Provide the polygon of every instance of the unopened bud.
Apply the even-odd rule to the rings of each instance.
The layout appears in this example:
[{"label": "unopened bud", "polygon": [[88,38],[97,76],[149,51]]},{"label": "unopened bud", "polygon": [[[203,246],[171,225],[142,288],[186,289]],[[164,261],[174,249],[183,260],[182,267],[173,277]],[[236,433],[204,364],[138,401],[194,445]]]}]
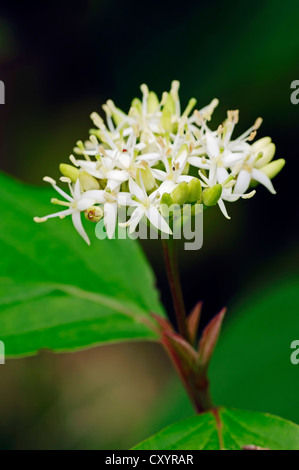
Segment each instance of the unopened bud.
[{"label": "unopened bud", "polygon": [[266,145],[260,150],[261,154],[257,159],[254,166],[258,169],[262,168],[264,166],[270,162],[273,158],[275,154],[276,148],[274,143],[271,142]]},{"label": "unopened bud", "polygon": [[124,119],[124,118],[122,114],[123,114],[117,107],[116,109],[121,112],[117,113],[118,112],[112,112],[112,117],[115,124],[117,127]]},{"label": "unopened bud", "polygon": [[188,201],[191,203],[195,202],[199,200],[201,196],[202,190],[201,184],[199,179],[195,178],[193,178],[188,184],[188,188],[189,194]]},{"label": "unopened bud", "polygon": [[103,215],[103,210],[98,206],[93,206],[86,210],[84,214],[86,219],[92,222],[98,222],[102,219]]},{"label": "unopened bud", "polygon": [[161,122],[162,127],[166,130],[171,132],[173,129],[172,117],[175,112],[175,102],[171,93],[168,93],[162,113]]},{"label": "unopened bud", "polygon": [[79,179],[82,190],[86,191],[91,190],[96,190],[100,188],[100,186],[98,182],[95,178],[84,171],[80,171],[79,174]]},{"label": "unopened bud", "polygon": [[187,175],[189,174],[189,170],[190,166],[188,162],[187,162],[184,167],[183,172],[182,170],[182,175]]},{"label": "unopened bud", "polygon": [[172,199],[175,204],[182,205],[186,202],[187,202],[189,198],[189,194],[188,185],[186,182],[183,182],[174,188],[171,194]]},{"label": "unopened bud", "polygon": [[161,120],[161,125],[166,131],[170,131],[170,133],[173,129],[173,125],[171,121],[171,119],[172,115],[170,111],[166,109],[164,109],[162,113]]},{"label": "unopened bud", "polygon": [[145,169],[140,169],[137,173],[136,180],[139,185],[141,185],[141,179],[147,192],[152,190],[155,186],[155,179],[150,168],[148,167]]},{"label": "unopened bud", "polygon": [[169,208],[173,207],[173,201],[169,193],[164,193],[161,198],[160,203],[160,207],[161,215],[164,217],[169,217],[174,214],[171,213],[173,212],[170,212]]},{"label": "unopened bud", "polygon": [[154,113],[157,109],[159,106],[159,101],[157,95],[152,91],[150,91],[149,94],[147,102],[147,107],[148,113]]},{"label": "unopened bud", "polygon": [[167,109],[171,114],[175,114],[175,101],[172,94],[170,93],[168,93],[167,98],[165,104],[163,108],[163,110]]},{"label": "unopened bud", "polygon": [[70,180],[74,183],[76,182],[79,176],[80,170],[71,165],[67,164],[60,164],[59,167],[59,169],[63,176],[64,176],[71,179]]},{"label": "unopened bud", "polygon": [[203,202],[205,206],[213,206],[217,203],[221,196],[222,192],[222,186],[221,184],[217,184],[213,186],[204,190],[202,196]]},{"label": "unopened bud", "polygon": [[257,153],[261,151],[263,151],[264,147],[268,145],[272,141],[270,137],[264,137],[254,142],[251,147],[252,147],[252,150]]},{"label": "unopened bud", "polygon": [[285,164],[285,160],[283,159],[278,159],[269,163],[259,170],[262,171],[267,176],[271,179],[272,179],[281,171]]},{"label": "unopened bud", "polygon": [[140,100],[141,99],[135,98],[132,101],[131,106],[135,109],[136,109],[139,114],[142,114],[142,104]]},{"label": "unopened bud", "polygon": [[165,204],[170,207],[172,204],[173,206],[173,200],[170,194],[168,193],[164,193],[161,198],[161,204]]}]

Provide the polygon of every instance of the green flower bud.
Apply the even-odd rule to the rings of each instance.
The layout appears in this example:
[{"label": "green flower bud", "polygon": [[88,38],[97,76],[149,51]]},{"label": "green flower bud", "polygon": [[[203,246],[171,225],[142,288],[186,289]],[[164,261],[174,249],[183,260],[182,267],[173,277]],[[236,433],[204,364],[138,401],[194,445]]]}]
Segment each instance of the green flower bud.
[{"label": "green flower bud", "polygon": [[96,190],[100,188],[100,186],[98,182],[95,178],[84,171],[80,171],[79,174],[79,179],[82,190],[86,191],[89,190]]},{"label": "green flower bud", "polygon": [[261,171],[265,174],[271,179],[272,179],[281,171],[285,164],[285,160],[283,159],[279,159],[269,163],[259,170]]},{"label": "green flower bud", "polygon": [[149,94],[147,102],[147,108],[149,113],[154,113],[157,109],[159,106],[159,101],[157,96],[154,92],[150,91]]},{"label": "green flower bud", "polygon": [[176,107],[175,106],[175,102],[173,97],[171,93],[168,93],[168,95],[165,104],[163,108],[163,112],[164,110],[168,110],[171,114],[175,114]]},{"label": "green flower bud", "polygon": [[98,206],[93,206],[86,210],[84,214],[86,219],[92,222],[98,222],[102,219],[103,215],[103,210]]},{"label": "green flower bud", "polygon": [[120,111],[120,113],[112,112],[112,118],[116,126],[117,126],[122,122],[124,118],[121,113],[123,112],[118,108],[115,108]]},{"label": "green flower bud", "polygon": [[172,131],[173,127],[171,120],[172,115],[171,112],[166,109],[164,110],[163,110],[161,118],[161,125],[163,128],[164,129],[168,131]]},{"label": "green flower bud", "polygon": [[139,98],[134,98],[132,101],[131,106],[136,109],[139,114],[142,114],[142,103]]},{"label": "green flower bud", "polygon": [[169,208],[174,203],[172,198],[170,194],[166,193],[164,193],[161,198],[161,204],[166,204]]},{"label": "green flower bud", "polygon": [[205,189],[203,192],[202,197],[204,205],[208,207],[213,206],[217,203],[221,196],[222,192],[222,188],[221,184],[217,184],[209,188]]},{"label": "green flower bud", "polygon": [[183,172],[182,170],[182,175],[187,175],[189,174],[189,170],[190,166],[188,162],[187,162],[184,167]]},{"label": "green flower bud", "polygon": [[63,176],[70,178],[73,183],[75,183],[77,180],[79,176],[80,170],[73,166],[68,164],[60,164],[59,167],[59,169]]},{"label": "green flower bud", "polygon": [[161,124],[164,129],[171,132],[173,129],[173,123],[170,121],[174,113],[175,115],[175,102],[172,95],[169,93],[166,100],[165,104],[163,108],[161,119]]},{"label": "green flower bud", "polygon": [[271,161],[275,155],[276,147],[274,143],[270,142],[265,146],[263,148],[260,152],[260,157],[259,155],[255,163],[255,168],[260,169]]},{"label": "green flower bud", "polygon": [[201,197],[202,189],[200,181],[198,178],[193,178],[188,184],[188,188],[189,194],[188,201],[191,203],[198,201]]},{"label": "green flower bud", "polygon": [[263,137],[252,144],[252,150],[257,153],[261,151],[263,151],[264,147],[268,145],[272,141],[270,137]]},{"label": "green flower bud", "polygon": [[171,194],[172,199],[175,204],[182,205],[186,202],[187,202],[189,198],[189,194],[188,185],[186,182],[183,182],[174,188]]},{"label": "green flower bud", "polygon": [[173,206],[174,203],[169,193],[164,193],[161,198],[160,204],[160,208],[162,216],[166,217],[166,216],[168,217],[172,215],[169,210],[168,208],[172,206]]},{"label": "green flower bud", "polygon": [[150,168],[148,167],[145,169],[141,169],[137,172],[136,179],[137,182],[140,186],[141,184],[141,179],[147,192],[152,190],[155,186],[155,179]]}]

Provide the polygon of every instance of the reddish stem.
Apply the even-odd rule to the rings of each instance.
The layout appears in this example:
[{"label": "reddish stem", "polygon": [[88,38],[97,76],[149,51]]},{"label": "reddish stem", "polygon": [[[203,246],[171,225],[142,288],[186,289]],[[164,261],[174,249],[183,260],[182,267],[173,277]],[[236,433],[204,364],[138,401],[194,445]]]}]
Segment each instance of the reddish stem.
[{"label": "reddish stem", "polygon": [[[186,314],[178,268],[177,253],[174,240],[163,240],[163,247],[166,269],[170,288],[179,332],[182,338],[181,350],[179,346],[180,342],[174,343],[175,333],[171,342],[171,334],[164,335],[162,342],[170,357],[187,391],[196,411],[200,413],[213,408],[209,390],[209,383],[207,378],[206,369],[197,367],[196,365],[198,354],[193,347]],[[183,352],[185,347],[186,356]]]},{"label": "reddish stem", "polygon": [[182,291],[178,268],[177,257],[177,251],[174,245],[174,240],[171,239],[167,240],[162,240],[166,270],[172,297],[173,304],[177,322],[179,333],[188,341],[190,340],[189,333],[187,325],[186,314]]}]

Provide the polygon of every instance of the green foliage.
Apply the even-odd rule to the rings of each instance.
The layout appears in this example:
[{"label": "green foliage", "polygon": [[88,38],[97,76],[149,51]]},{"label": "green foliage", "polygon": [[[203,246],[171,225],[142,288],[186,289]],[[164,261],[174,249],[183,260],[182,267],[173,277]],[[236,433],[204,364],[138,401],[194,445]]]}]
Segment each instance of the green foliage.
[{"label": "green foliage", "polygon": [[299,325],[299,305],[298,278],[294,277],[275,284],[260,292],[248,292],[247,300],[243,298],[240,305],[228,309],[228,313],[211,365],[210,377],[213,397],[218,404],[253,410],[270,412],[295,421],[299,422],[298,396],[299,384],[299,365],[293,365],[290,360],[291,350],[290,345],[293,340],[298,339]]},{"label": "green foliage", "polygon": [[91,235],[92,247],[88,247],[74,230],[70,220],[51,220],[43,224],[36,225],[33,221],[33,216],[49,213],[49,198],[53,195],[51,191],[27,186],[15,181],[4,175],[0,175],[0,198],[2,210],[0,224],[1,257],[0,288],[0,330],[1,338],[5,343],[7,356],[35,354],[40,348],[49,348],[55,351],[68,351],[101,343],[115,341],[144,339],[155,340],[157,336],[149,311],[164,315],[154,285],[153,275],[137,243],[130,240],[97,240],[92,232],[96,226],[90,223],[88,228]]},{"label": "green foliage", "polygon": [[139,450],[241,450],[245,447],[250,446],[258,446],[264,449],[279,450],[299,450],[299,426],[275,416],[253,412],[222,408],[217,411],[217,416],[211,412],[200,415],[193,416],[170,426],[136,446],[134,449]]}]

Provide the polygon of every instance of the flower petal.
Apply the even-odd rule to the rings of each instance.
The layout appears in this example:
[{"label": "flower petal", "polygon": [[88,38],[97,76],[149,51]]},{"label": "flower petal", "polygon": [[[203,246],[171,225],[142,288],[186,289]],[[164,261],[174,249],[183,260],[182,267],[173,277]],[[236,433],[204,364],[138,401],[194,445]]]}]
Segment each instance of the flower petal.
[{"label": "flower petal", "polygon": [[166,180],[168,175],[167,174],[165,171],[154,169],[152,169],[152,173],[155,178],[159,181],[163,181],[162,182]]},{"label": "flower petal", "polygon": [[83,211],[84,211],[95,204],[96,201],[94,199],[88,198],[82,198],[79,202],[78,200],[77,207],[78,211],[82,212]]},{"label": "flower petal", "polygon": [[171,191],[178,185],[172,181],[166,180],[168,181],[165,181],[159,186],[157,191],[159,192],[161,196],[166,192],[167,193],[171,193]]},{"label": "flower petal", "polygon": [[139,185],[131,178],[129,180],[129,187],[130,193],[134,195],[140,200],[144,200],[147,196]]},{"label": "flower petal", "polygon": [[90,245],[90,241],[83,227],[81,219],[81,215],[79,211],[74,211],[72,214],[72,218],[73,224],[75,228],[88,245]]},{"label": "flower petal", "polygon": [[117,204],[115,203],[108,203],[108,202],[104,204],[104,226],[105,226],[108,238],[110,239],[113,237],[115,230],[117,215]]},{"label": "flower petal", "polygon": [[125,170],[109,170],[107,174],[107,179],[110,179],[115,180],[119,182],[118,184],[119,184],[128,180],[129,178],[129,173]]},{"label": "flower petal", "polygon": [[128,192],[120,192],[117,196],[117,203],[121,206],[127,206],[139,204],[136,201],[132,200],[131,194]]},{"label": "flower petal", "polygon": [[176,183],[187,182],[187,183],[191,181],[194,177],[189,175],[181,175],[176,178]]},{"label": "flower petal", "polygon": [[253,169],[252,172],[252,178],[257,181],[261,184],[265,186],[272,194],[276,194],[276,192],[270,179],[270,178],[261,171],[257,169]]},{"label": "flower petal", "polygon": [[239,152],[237,153],[229,152],[222,157],[222,161],[226,168],[227,167],[231,167],[237,163],[242,162],[244,159],[246,155],[246,154]]},{"label": "flower petal", "polygon": [[93,199],[95,202],[100,203],[104,203],[106,200],[105,196],[106,192],[103,190],[89,190],[84,193],[83,194],[81,200],[86,199],[84,198]]},{"label": "flower petal", "polygon": [[150,206],[146,211],[146,216],[154,227],[161,231],[165,233],[172,234],[172,232],[169,226],[158,210],[155,206]]},{"label": "flower petal", "polygon": [[221,184],[228,179],[229,175],[228,171],[223,167],[217,167],[216,174],[217,172],[217,179],[220,184]]},{"label": "flower petal", "polygon": [[234,189],[234,193],[240,194],[244,194],[248,188],[250,183],[251,178],[251,174],[248,172],[244,170],[241,170],[237,178],[236,185],[235,183]]},{"label": "flower petal", "polygon": [[79,178],[78,178],[74,186],[74,199],[76,200],[80,198],[81,196],[81,190]]},{"label": "flower petal", "polygon": [[223,214],[227,219],[231,219],[231,218],[228,214],[224,203],[222,199],[220,198],[218,201],[218,205],[220,209]]},{"label": "flower petal", "polygon": [[217,134],[215,135],[210,131],[206,133],[206,139],[207,153],[208,153],[210,157],[218,157],[219,153],[219,149],[218,136]]},{"label": "flower petal", "polygon": [[143,206],[138,206],[133,212],[128,222],[129,228],[129,233],[131,234],[135,231],[137,226],[143,217],[145,213],[145,210]]},{"label": "flower petal", "polygon": [[200,157],[194,156],[192,156],[188,158],[188,163],[191,165],[201,169],[209,169],[210,167],[211,166],[207,163],[207,159]]}]

